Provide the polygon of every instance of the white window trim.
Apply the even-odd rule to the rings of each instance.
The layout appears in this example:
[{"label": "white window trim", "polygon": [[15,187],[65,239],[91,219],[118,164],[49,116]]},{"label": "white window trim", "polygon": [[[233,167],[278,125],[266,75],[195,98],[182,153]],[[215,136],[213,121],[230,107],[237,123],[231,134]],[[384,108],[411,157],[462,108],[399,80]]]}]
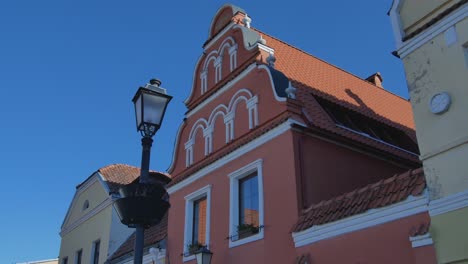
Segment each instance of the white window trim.
[{"label": "white window trim", "polygon": [[[262,227],[264,224],[264,210],[263,187],[263,183],[262,168],[263,160],[259,159],[231,173],[227,176],[230,178],[230,216],[229,235],[231,236],[237,234],[237,227],[239,223],[239,204],[238,200],[239,194],[239,180],[249,175],[254,172],[258,173],[257,174],[258,184],[259,206],[259,226]],[[229,248],[231,248],[262,239],[264,238],[264,229],[265,228],[260,228],[258,233],[254,235],[241,239],[235,241],[229,240]]]},{"label": "white window trim", "polygon": [[421,247],[423,246],[432,245],[433,243],[433,241],[430,235],[430,233],[425,233],[427,234],[416,236],[410,236],[409,239],[411,243],[413,248]]},{"label": "white window trim", "polygon": [[[212,185],[208,185],[184,197],[185,199],[185,216],[184,239],[184,243],[183,248],[184,253],[188,251],[187,245],[191,243],[192,231],[193,225],[192,221],[193,211],[193,202],[205,196],[207,201],[206,212],[206,228],[205,239],[206,245],[209,249],[210,237],[210,227],[211,197],[211,193]],[[183,262],[189,261],[195,259],[194,255],[189,256],[183,256]]]},{"label": "white window trim", "polygon": [[79,264],[83,264],[83,250],[82,248],[80,249],[75,251],[74,262],[74,264],[77,264],[78,262],[78,254],[81,250],[81,263]]},{"label": "white window trim", "polygon": [[[91,251],[90,261],[89,263],[93,264],[93,262],[95,254],[95,246],[97,242],[101,242],[101,239],[99,238],[97,239],[92,242]],[[100,249],[100,253],[102,252]],[[99,260],[98,258],[98,262],[99,264]],[[101,243],[100,245],[101,248]]]}]

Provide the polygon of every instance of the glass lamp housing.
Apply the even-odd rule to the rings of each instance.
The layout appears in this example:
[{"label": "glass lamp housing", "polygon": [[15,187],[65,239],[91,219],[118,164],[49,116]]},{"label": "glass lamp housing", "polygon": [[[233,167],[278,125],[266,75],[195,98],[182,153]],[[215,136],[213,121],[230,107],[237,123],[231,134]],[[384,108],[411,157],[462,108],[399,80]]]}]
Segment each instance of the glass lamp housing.
[{"label": "glass lamp housing", "polygon": [[160,127],[162,123],[166,110],[168,104],[172,98],[171,96],[167,94],[165,89],[160,87],[158,82],[156,85],[152,84],[149,84],[144,87],[140,87],[137,91],[132,101],[135,106],[135,110],[137,130],[147,135],[152,136]]},{"label": "glass lamp housing", "polygon": [[199,251],[196,255],[197,264],[210,264],[211,262],[212,257],[213,253],[208,249],[205,247]]}]

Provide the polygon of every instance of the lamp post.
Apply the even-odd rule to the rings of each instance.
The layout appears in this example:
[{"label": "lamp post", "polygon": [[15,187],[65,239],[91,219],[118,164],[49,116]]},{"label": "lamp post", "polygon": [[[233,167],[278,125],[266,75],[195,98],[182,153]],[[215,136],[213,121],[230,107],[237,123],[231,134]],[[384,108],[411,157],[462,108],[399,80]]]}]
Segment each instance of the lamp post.
[{"label": "lamp post", "polygon": [[195,254],[196,258],[197,264],[210,264],[211,262],[212,257],[213,253],[206,247],[204,247]]},{"label": "lamp post", "polygon": [[149,178],[149,168],[151,147],[153,142],[152,138],[161,126],[167,106],[172,97],[167,94],[166,89],[160,87],[161,83],[158,79],[153,79],[144,87],[140,87],[132,100],[135,106],[136,121],[137,129],[142,135],[142,153],[141,168],[139,182],[123,186],[119,189],[120,197],[115,201],[114,205],[122,223],[128,226],[136,229],[136,235],[134,249],[134,264],[141,264],[143,259],[144,237],[144,229],[158,223],[167,211],[169,207],[166,190],[161,182],[153,181]]},{"label": "lamp post", "polygon": [[[140,87],[132,100],[135,106],[135,110],[137,126],[137,130],[142,134],[142,146],[141,175],[140,173],[139,183],[146,184],[149,179],[149,168],[151,147],[153,142],[152,138],[160,127],[162,123],[168,103],[169,103],[172,97],[168,95],[165,89],[160,87],[161,81],[156,79],[152,79],[149,84],[144,87]],[[136,225],[136,232],[134,263],[137,264],[141,264],[143,258],[144,236],[144,225],[141,223]]]}]

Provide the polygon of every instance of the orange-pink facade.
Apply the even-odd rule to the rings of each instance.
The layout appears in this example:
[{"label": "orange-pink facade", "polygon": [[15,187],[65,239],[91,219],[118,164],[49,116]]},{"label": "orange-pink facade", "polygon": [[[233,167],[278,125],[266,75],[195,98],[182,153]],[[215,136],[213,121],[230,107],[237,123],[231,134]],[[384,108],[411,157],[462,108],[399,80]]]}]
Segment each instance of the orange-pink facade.
[{"label": "orange-pink facade", "polygon": [[[167,257],[170,264],[197,262],[186,253],[191,217],[186,215],[189,210],[191,196],[199,190],[209,189],[208,213],[207,246],[213,253],[213,263],[436,263],[432,244],[414,247],[410,239],[410,230],[421,223],[429,221],[428,213],[423,211],[322,239],[303,245],[298,245],[293,235],[301,232],[293,229],[299,218],[309,207],[419,166],[418,162],[390,152],[385,149],[373,150],[371,144],[365,146],[313,126],[314,119],[304,109],[305,103],[294,96],[308,91],[292,85],[301,81],[292,79],[274,68],[275,60],[289,60],[284,57],[273,59],[276,47],[269,46],[255,29],[249,28],[249,21],[244,11],[227,4],[214,17],[203,53],[195,68],[192,92],[186,102],[188,111],[178,133],[173,162],[169,171],[173,179],[168,188],[171,206],[168,218]],[[233,196],[233,175],[255,161],[259,164],[260,204],[260,237],[252,241],[248,239],[233,241]],[[400,201],[407,201],[405,196]]]}]

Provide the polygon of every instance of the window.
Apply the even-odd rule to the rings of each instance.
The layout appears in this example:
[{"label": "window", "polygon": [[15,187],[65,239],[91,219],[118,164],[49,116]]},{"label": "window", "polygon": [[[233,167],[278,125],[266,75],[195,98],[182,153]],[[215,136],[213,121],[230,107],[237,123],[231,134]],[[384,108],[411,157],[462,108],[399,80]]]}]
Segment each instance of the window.
[{"label": "window", "polygon": [[186,202],[185,219],[184,242],[184,252],[183,256],[185,262],[194,259],[193,253],[201,246],[205,246],[209,247],[210,221],[211,193],[211,185],[208,185],[190,194],[185,197]]},{"label": "window", "polygon": [[76,252],[75,260],[75,264],[81,264],[82,262],[82,252],[83,252],[81,248],[80,250]]},{"label": "window", "polygon": [[68,264],[68,257],[64,257],[62,260],[62,264]]},{"label": "window", "polygon": [[193,202],[193,218],[192,223],[193,221],[192,232],[192,243],[205,245],[206,223],[206,204],[207,200],[206,196],[204,197],[199,199]]},{"label": "window", "polygon": [[89,208],[89,202],[90,201],[86,200],[85,201],[83,204],[83,208],[82,209],[83,211]]},{"label": "window", "polygon": [[468,42],[464,44],[463,47],[465,59],[465,65],[468,69]]},{"label": "window", "polygon": [[262,160],[260,159],[228,175],[230,179],[230,223],[229,246],[233,247],[258,240],[263,238],[263,226],[264,222],[263,215],[263,193],[262,170]]},{"label": "window", "polygon": [[93,251],[92,258],[92,264],[97,264],[99,263],[100,247],[100,240],[98,240],[93,243],[92,253]]},{"label": "window", "polygon": [[414,141],[403,131],[393,127],[370,118],[361,114],[320,98],[315,97],[318,102],[327,113],[330,116],[337,126],[351,130],[356,133],[366,136],[404,150],[411,152],[415,154],[419,154],[419,150],[416,142]]}]

